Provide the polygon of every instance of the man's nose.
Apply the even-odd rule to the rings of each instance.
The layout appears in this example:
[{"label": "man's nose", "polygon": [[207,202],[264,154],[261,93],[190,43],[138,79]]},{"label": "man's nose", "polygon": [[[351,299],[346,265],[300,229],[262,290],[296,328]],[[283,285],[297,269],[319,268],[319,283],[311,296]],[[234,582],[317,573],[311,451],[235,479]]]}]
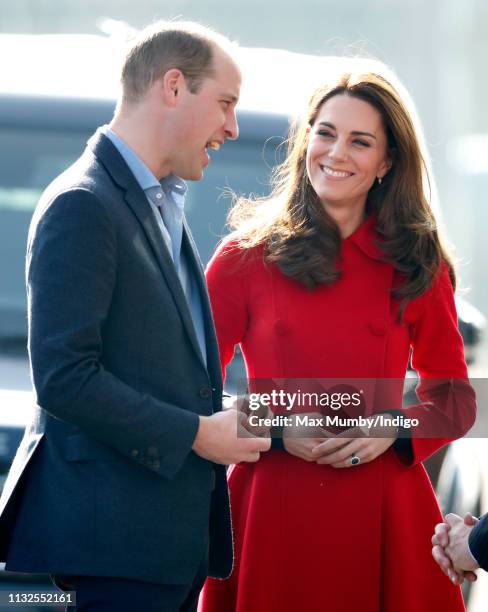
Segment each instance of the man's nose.
[{"label": "man's nose", "polygon": [[226,122],[224,127],[225,131],[226,138],[230,140],[236,140],[239,135],[239,129],[236,114],[233,110],[227,117]]}]

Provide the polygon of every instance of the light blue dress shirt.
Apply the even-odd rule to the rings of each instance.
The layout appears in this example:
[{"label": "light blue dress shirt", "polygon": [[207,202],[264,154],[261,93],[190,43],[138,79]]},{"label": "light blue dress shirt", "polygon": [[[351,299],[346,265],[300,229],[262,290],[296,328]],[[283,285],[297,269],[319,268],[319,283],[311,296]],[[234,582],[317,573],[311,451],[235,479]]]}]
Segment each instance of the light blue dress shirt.
[{"label": "light blue dress shirt", "polygon": [[195,331],[203,360],[206,364],[206,352],[205,331],[201,298],[196,279],[189,267],[184,253],[181,249],[183,227],[184,205],[187,188],[183,180],[173,174],[164,177],[159,181],[135,152],[116,134],[107,126],[103,126],[102,131],[112,142],[124,159],[146,196],[148,202],[152,209],[165,244],[171,257],[188,303]]}]

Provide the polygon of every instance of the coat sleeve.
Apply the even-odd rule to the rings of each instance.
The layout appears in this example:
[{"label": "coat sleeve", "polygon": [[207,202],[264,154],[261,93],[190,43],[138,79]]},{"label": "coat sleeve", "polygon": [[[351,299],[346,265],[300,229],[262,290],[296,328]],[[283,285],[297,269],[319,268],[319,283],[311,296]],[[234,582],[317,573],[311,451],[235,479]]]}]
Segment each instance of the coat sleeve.
[{"label": "coat sleeve", "polygon": [[75,425],[83,432],[137,461],[146,454],[158,456],[159,466],[155,471],[168,478],[174,477],[190,451],[199,426],[199,415],[140,392],[123,382],[103,367],[103,327],[110,311],[117,271],[117,239],[114,225],[100,200],[87,189],[74,189],[57,195],[36,217],[31,228],[27,256],[27,276],[29,331],[29,348],[34,386],[39,406],[55,417]]},{"label": "coat sleeve", "polygon": [[419,300],[419,313],[410,324],[412,356],[412,365],[419,375],[419,382],[416,390],[420,403],[401,410],[404,416],[410,419],[418,419],[419,426],[410,430],[410,440],[399,440],[395,447],[402,462],[413,465],[426,459],[443,445],[464,435],[473,425],[476,414],[475,392],[469,383],[462,338],[459,332],[453,291],[447,265],[443,264],[431,287]]},{"label": "coat sleeve", "polygon": [[206,271],[206,276],[217,335],[223,376],[225,381],[225,369],[233,357],[236,345],[240,343],[244,337],[247,329],[248,319],[247,294],[247,268],[246,255],[243,249],[239,249],[233,241],[227,240],[219,245],[208,265]]},{"label": "coat sleeve", "polygon": [[488,572],[488,514],[485,514],[473,528],[469,536],[469,549],[481,568]]}]

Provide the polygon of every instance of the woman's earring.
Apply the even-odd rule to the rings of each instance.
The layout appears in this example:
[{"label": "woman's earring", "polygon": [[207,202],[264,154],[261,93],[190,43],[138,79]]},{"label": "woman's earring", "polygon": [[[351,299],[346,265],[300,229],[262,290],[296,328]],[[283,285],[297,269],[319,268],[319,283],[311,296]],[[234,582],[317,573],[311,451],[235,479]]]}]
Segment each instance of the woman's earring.
[{"label": "woman's earring", "polygon": [[378,184],[381,185],[382,183],[383,178],[381,177],[377,177]]}]

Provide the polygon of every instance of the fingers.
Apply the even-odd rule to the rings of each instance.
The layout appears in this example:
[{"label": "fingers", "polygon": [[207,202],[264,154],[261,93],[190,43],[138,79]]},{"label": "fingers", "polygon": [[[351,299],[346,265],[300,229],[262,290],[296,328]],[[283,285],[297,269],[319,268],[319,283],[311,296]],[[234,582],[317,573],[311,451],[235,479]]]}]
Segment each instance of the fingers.
[{"label": "fingers", "polygon": [[252,425],[247,421],[242,426],[252,435],[258,437],[270,437],[270,427],[266,425]]},{"label": "fingers", "polygon": [[444,573],[444,574],[449,575],[449,571],[453,569],[451,561],[445,552],[443,548],[439,545],[435,545],[432,550],[432,555],[434,559]]},{"label": "fingers", "polygon": [[243,459],[243,461],[248,462],[253,462],[251,463],[257,462],[260,458],[260,453],[258,452],[253,452],[255,453],[251,453],[247,454],[245,459]]},{"label": "fingers", "polygon": [[238,437],[269,437],[270,427],[263,425],[251,425],[249,421],[249,417],[243,412],[237,412],[237,427]]},{"label": "fingers", "polygon": [[314,447],[313,453],[316,458],[323,457],[328,455],[332,455],[340,450],[346,448],[355,440],[350,438],[345,438],[333,437],[326,440]]},{"label": "fingers", "polygon": [[479,519],[475,517],[469,512],[465,514],[464,519],[464,523],[468,526],[472,526],[476,525],[479,521]]},{"label": "fingers", "polygon": [[[360,463],[368,463],[386,449],[382,446],[381,439],[345,439],[348,443],[338,448],[337,439],[324,442],[316,447],[313,451],[313,455],[317,457],[316,462],[319,464],[325,464],[335,468],[348,468],[358,464],[351,464],[351,458],[355,455],[360,458]],[[335,447],[335,450],[331,451],[331,447]],[[392,445],[389,440],[388,445]]]},{"label": "fingers", "polygon": [[259,452],[264,452],[268,451],[271,447],[271,438],[254,438],[248,442],[251,442],[254,449]]},{"label": "fingers", "polygon": [[256,462],[259,460],[261,452],[266,452],[270,449],[271,439],[267,438],[265,439],[261,438],[249,437],[250,438],[241,439],[240,450],[240,461],[251,462]]},{"label": "fingers", "polygon": [[477,575],[475,572],[471,571],[465,571],[464,573],[464,577],[467,581],[471,582],[475,582],[477,579]]},{"label": "fingers", "polygon": [[450,526],[445,523],[440,523],[435,526],[435,532],[432,538],[432,546],[438,545],[444,548],[449,544],[449,534]]},{"label": "fingers", "polygon": [[453,584],[459,586],[464,582],[464,573],[461,569],[458,573],[453,569],[452,569],[448,571],[448,576]]},{"label": "fingers", "polygon": [[363,446],[362,441],[356,440],[332,453],[320,456],[317,460],[317,463],[324,465],[330,465],[333,467],[351,467],[351,457],[354,455],[358,455],[363,463],[369,461],[369,452],[367,452]]},{"label": "fingers", "polygon": [[[237,436],[243,445],[250,453],[253,458],[255,453],[258,452],[258,457],[259,459],[259,453],[268,451],[271,447],[271,437],[259,437],[254,430],[255,429],[247,427],[248,420],[247,416],[241,412],[236,412],[237,430]],[[243,459],[246,461],[257,460],[257,459]]]},{"label": "fingers", "polygon": [[[247,425],[247,416],[241,412],[237,412],[236,416],[237,428],[237,438],[252,438],[253,436],[252,432],[250,432],[246,425]],[[233,410],[231,409],[228,411],[230,412]]]},{"label": "fingers", "polygon": [[367,437],[364,429],[360,427],[354,427],[340,433],[335,437],[338,439],[346,439],[350,440],[360,438]]},{"label": "fingers", "polygon": [[298,438],[285,436],[283,439],[283,443],[286,451],[290,454],[309,462],[315,461],[315,458],[312,454],[312,450],[317,443],[317,439]]},{"label": "fingers", "polygon": [[[238,411],[236,413],[236,417],[238,424],[244,426],[247,422],[248,417],[247,416],[244,412]],[[230,411],[235,411],[235,409],[231,408]]]},{"label": "fingers", "polygon": [[463,520],[459,515],[452,513],[450,513],[445,516],[445,521],[449,526],[453,526],[457,523],[461,522]]}]

